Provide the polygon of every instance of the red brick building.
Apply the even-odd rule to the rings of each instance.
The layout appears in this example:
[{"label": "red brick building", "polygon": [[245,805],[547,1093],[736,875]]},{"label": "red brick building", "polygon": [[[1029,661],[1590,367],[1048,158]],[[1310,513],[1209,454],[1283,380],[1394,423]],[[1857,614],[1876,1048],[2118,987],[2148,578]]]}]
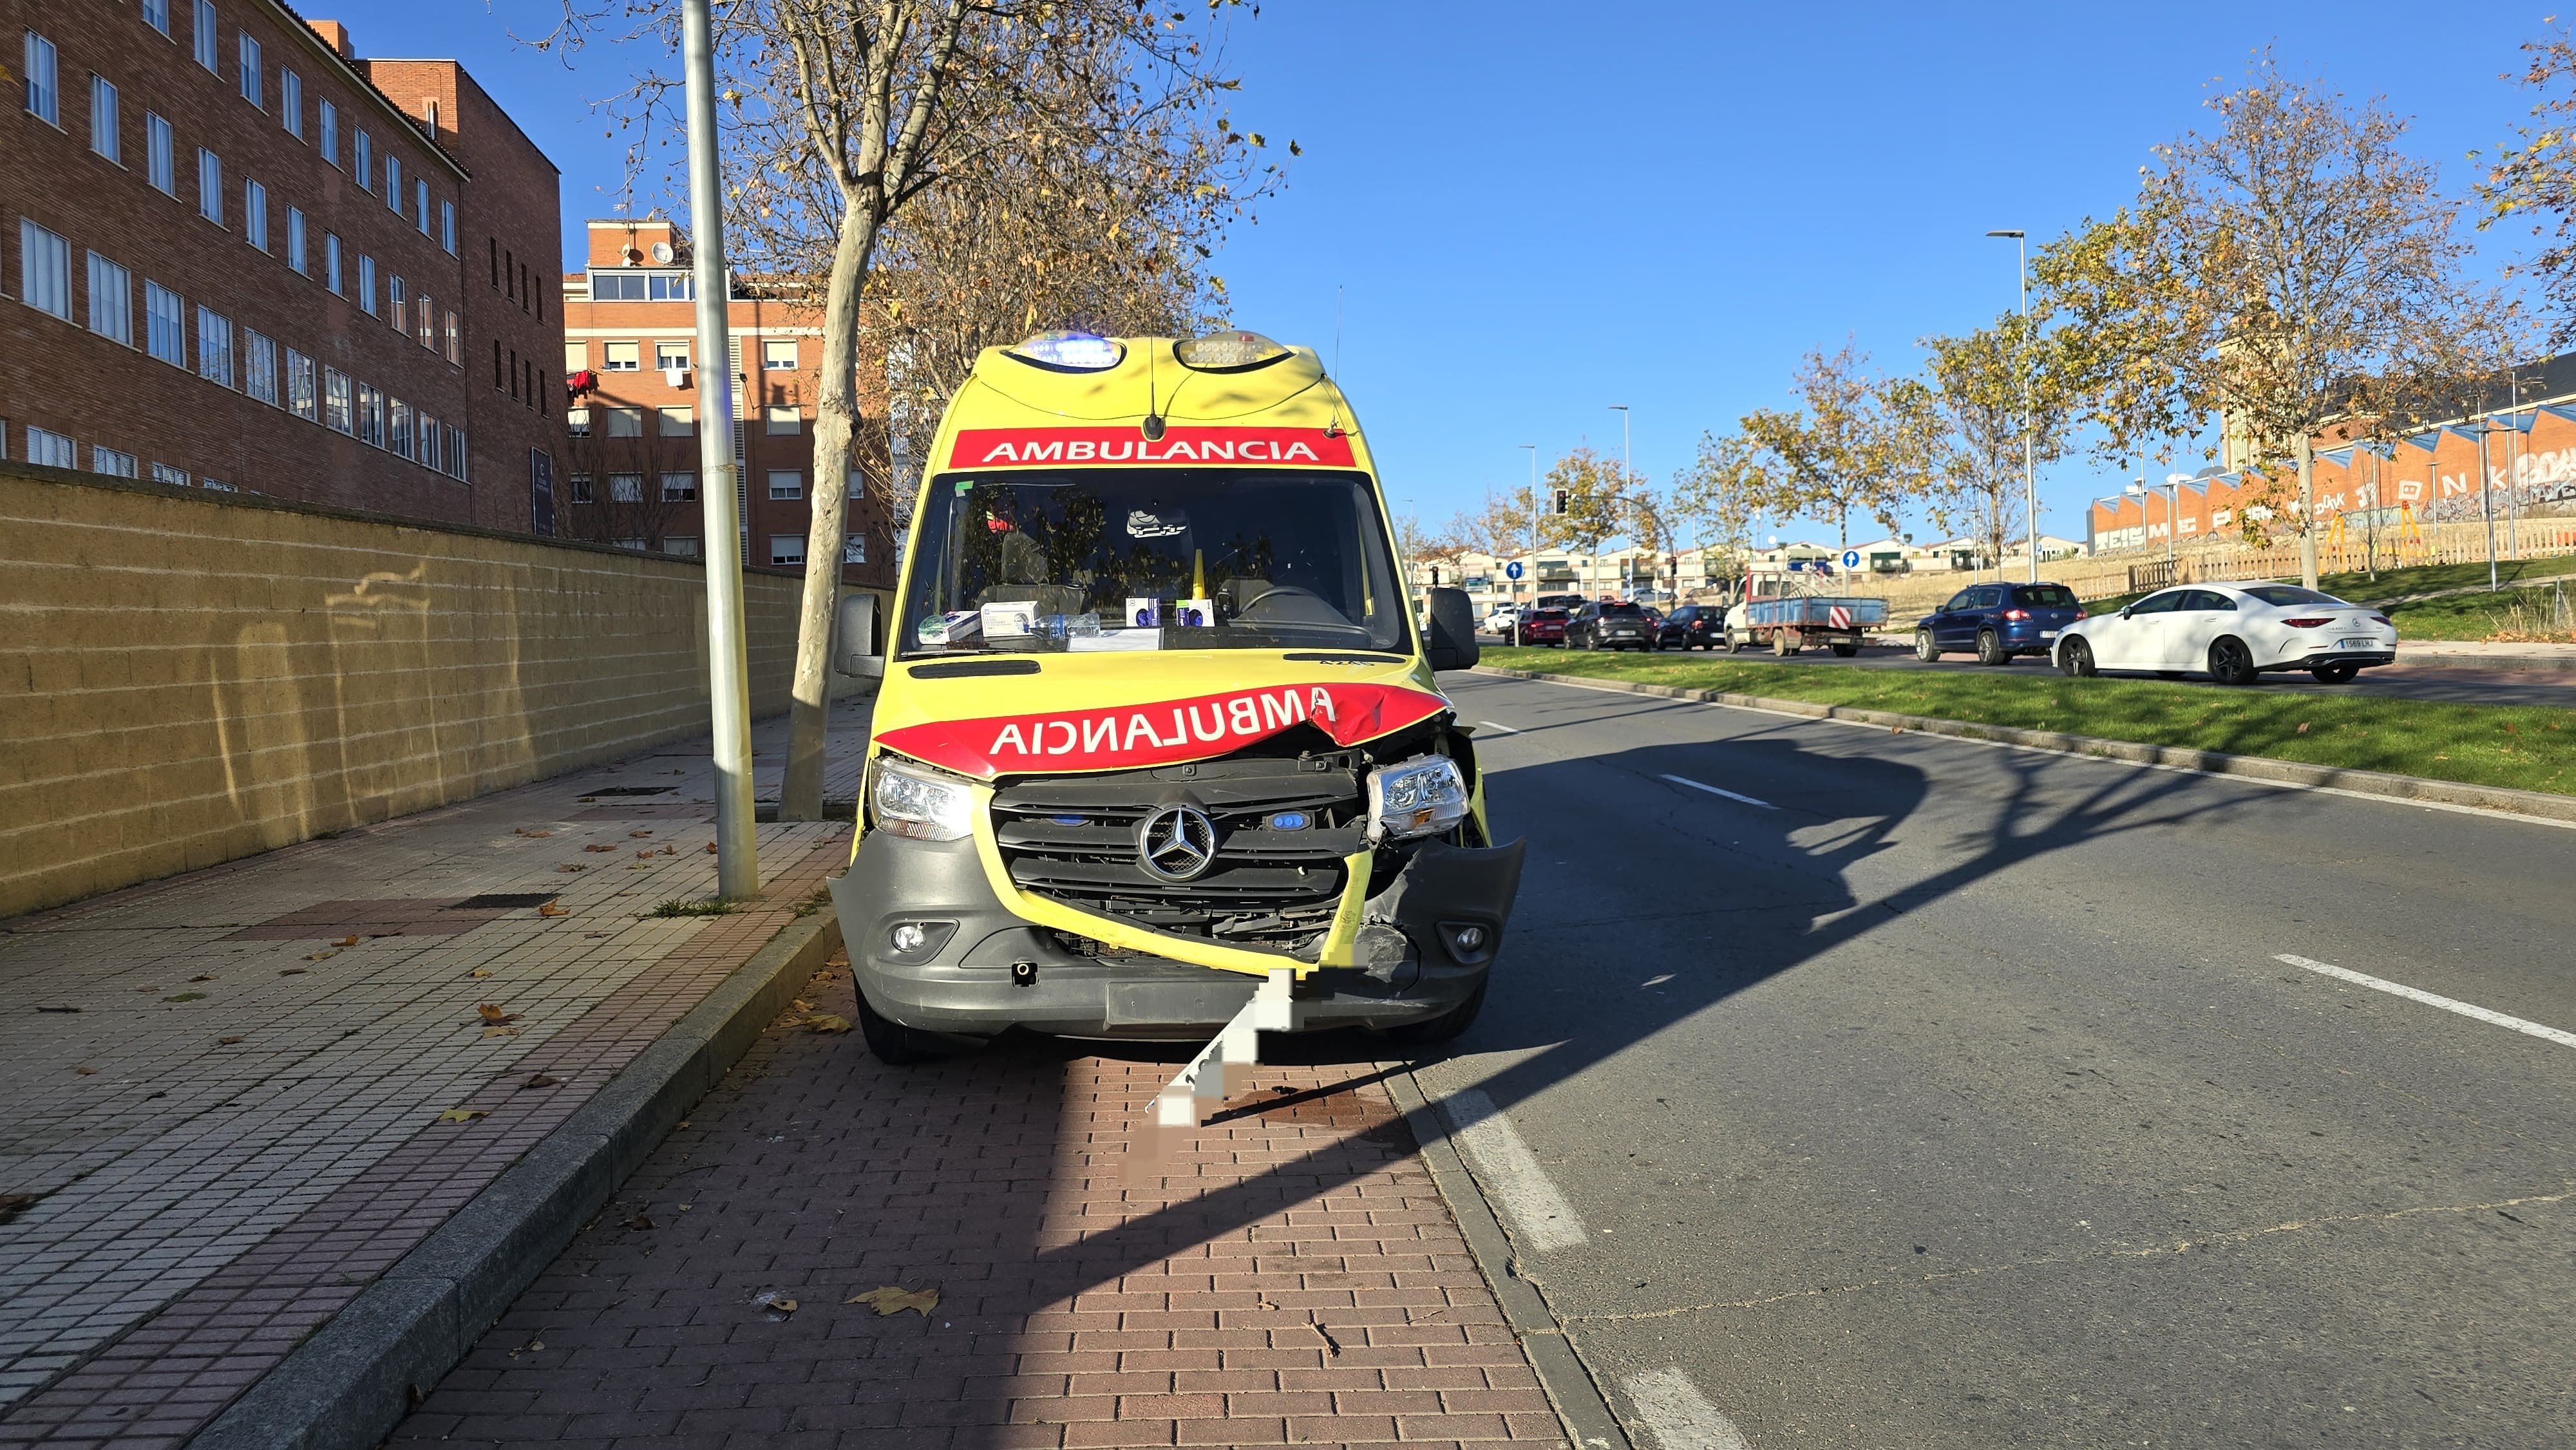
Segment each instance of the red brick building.
[{"label": "red brick building", "polygon": [[[729,443],[736,467],[746,563],[802,568],[816,477],[811,438],[822,338],[821,309],[801,296],[738,281],[728,309],[732,354],[723,373],[702,369],[696,356],[694,295],[687,236],[668,220],[611,219],[588,222],[588,271],[563,279],[563,374],[582,388],[572,409],[557,514],[564,534],[642,550],[697,556],[705,536],[699,493],[700,424],[712,415],[705,392],[731,374],[734,425]],[[883,507],[853,478],[843,579],[888,588],[894,584],[894,546]],[[862,368],[862,417],[882,419],[882,389],[867,390],[877,370]],[[859,442],[863,453],[883,445],[879,434]]]},{"label": "red brick building", "polygon": [[551,480],[562,452],[561,319],[550,282],[561,253],[557,170],[455,62],[362,60],[337,22],[305,22],[274,0],[146,0],[106,5],[9,0],[4,59],[12,78],[0,116],[0,450],[14,458],[514,531],[550,531]]}]

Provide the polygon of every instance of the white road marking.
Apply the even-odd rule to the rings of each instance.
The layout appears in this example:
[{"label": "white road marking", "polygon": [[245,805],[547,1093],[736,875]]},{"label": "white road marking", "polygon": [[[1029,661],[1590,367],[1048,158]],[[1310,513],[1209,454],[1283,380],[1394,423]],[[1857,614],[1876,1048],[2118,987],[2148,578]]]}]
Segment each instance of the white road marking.
[{"label": "white road marking", "polygon": [[2293,954],[2277,954],[2275,960],[2309,971],[2401,997],[2564,1046],[2576,1048],[2576,1034],[2496,1012],[2471,1004]]},{"label": "white road marking", "polygon": [[1587,1233],[1575,1210],[1545,1173],[1517,1131],[1482,1089],[1468,1088],[1448,1096],[1440,1102],[1458,1141],[1491,1197],[1521,1238],[1540,1253],[1587,1243]]},{"label": "white road marking", "polygon": [[1677,775],[1664,774],[1659,777],[1666,781],[1768,810],[1779,809],[1774,805],[1765,801]]},{"label": "white road marking", "polygon": [[1750,1450],[1749,1443],[1737,1428],[1705,1398],[1682,1370],[1676,1367],[1630,1376],[1625,1385],[1638,1413],[1661,1450]]},{"label": "white road marking", "polygon": [[1497,731],[1507,735],[1522,733],[1519,729],[1489,721],[1479,721],[1475,724],[1480,728]]}]

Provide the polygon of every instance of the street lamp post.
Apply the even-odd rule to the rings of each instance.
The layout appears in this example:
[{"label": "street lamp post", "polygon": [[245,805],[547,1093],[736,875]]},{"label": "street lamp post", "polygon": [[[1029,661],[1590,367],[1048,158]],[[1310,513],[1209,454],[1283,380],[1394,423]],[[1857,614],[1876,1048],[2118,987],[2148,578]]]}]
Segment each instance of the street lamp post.
[{"label": "street lamp post", "polygon": [[[1622,470],[1620,485],[1623,492],[1628,486],[1630,469],[1629,405],[1606,405],[1609,410],[1621,412],[1622,418]],[[1622,587],[1632,599],[1634,590],[1634,559],[1637,540],[1632,537],[1632,545],[1623,566],[1626,577]]]},{"label": "street lamp post", "polygon": [[1514,445],[1529,452],[1532,508],[1530,550],[1531,597],[1529,605],[1515,609],[1513,644],[1521,644],[1522,621],[1535,606],[1538,582],[1538,559],[1542,514],[1537,463],[1537,444]]},{"label": "street lamp post", "polygon": [[2039,582],[2039,536],[2036,519],[2035,470],[2035,441],[2033,433],[2028,356],[2027,261],[2026,233],[2019,229],[1989,230],[1987,237],[2016,239],[2019,261],[2019,312],[2023,322],[2020,375],[2023,408],[2022,425],[2025,459],[2025,489],[2028,513],[2029,582]]}]

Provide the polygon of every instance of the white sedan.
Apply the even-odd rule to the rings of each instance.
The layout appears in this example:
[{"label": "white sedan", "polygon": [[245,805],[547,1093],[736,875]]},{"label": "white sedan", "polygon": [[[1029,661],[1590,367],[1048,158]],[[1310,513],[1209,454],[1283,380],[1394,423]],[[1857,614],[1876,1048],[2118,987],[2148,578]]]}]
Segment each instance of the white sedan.
[{"label": "white sedan", "polygon": [[1494,607],[1481,624],[1484,633],[1509,635],[1517,622],[1519,611],[1518,605],[1502,604]]},{"label": "white sedan", "polygon": [[2247,685],[2267,671],[2306,670],[2326,684],[2347,683],[2364,667],[2394,662],[2397,630],[2386,614],[2288,583],[2192,584],[2160,591],[2114,613],[2093,614],[2064,626],[2054,647],[2053,660],[2067,675],[2090,676],[2101,670],[2203,672],[2224,685]]}]

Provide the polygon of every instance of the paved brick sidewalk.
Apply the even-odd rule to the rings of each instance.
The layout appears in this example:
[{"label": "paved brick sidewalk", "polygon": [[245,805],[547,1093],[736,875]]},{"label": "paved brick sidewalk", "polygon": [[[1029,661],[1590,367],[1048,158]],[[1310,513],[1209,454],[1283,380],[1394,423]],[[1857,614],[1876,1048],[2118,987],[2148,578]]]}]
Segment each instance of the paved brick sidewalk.
[{"label": "paved brick sidewalk", "polygon": [[[682,742],[614,764],[0,924],[0,1195],[0,1305],[0,1443],[170,1445],[194,1431],[556,1124],[787,923],[847,854],[845,824],[759,827],[767,906],[727,916],[652,917],[657,903],[709,895],[714,875],[704,742]],[[855,702],[837,716],[838,793],[848,795],[867,712]],[[773,783],[783,720],[755,732]]]},{"label": "paved brick sidewalk", "polygon": [[[1252,1087],[1173,1161],[1174,1177],[1131,1184],[1123,1172],[1128,1132],[1177,1063],[1083,1056],[1070,1047],[1023,1044],[904,1070],[878,1066],[857,1040],[779,1023],[395,1435],[394,1450],[481,1444],[523,1447],[930,1447],[1524,1441],[1563,1444],[1561,1429],[1369,1061],[1255,1068]],[[938,1291],[936,1309],[883,1317],[851,1297],[885,1285]],[[850,1011],[847,969],[835,967],[807,995],[826,1010]]]}]

